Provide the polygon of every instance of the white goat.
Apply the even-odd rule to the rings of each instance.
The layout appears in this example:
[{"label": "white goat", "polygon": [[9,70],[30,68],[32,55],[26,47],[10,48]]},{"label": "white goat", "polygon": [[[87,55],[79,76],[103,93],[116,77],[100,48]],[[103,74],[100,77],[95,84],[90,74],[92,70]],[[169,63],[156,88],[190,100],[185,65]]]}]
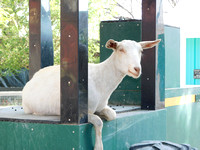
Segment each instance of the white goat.
[{"label": "white goat", "polygon": [[[117,87],[122,80],[126,75],[130,76],[134,78],[138,78],[141,74],[141,66],[140,62],[143,49],[151,48],[160,42],[160,40],[141,42],[138,43],[134,41],[128,40],[124,40],[119,42],[112,40],[108,40],[106,44],[106,48],[113,49],[112,55],[108,59],[103,62],[99,64],[89,64],[88,67],[88,121],[94,125],[95,130],[96,134],[95,138],[95,150],[103,150],[102,137],[102,131],[103,123],[100,117],[95,114],[97,114],[104,117],[107,120],[112,120],[116,118],[116,112],[108,106],[108,102],[109,98],[112,93]],[[37,72],[33,77],[26,85],[23,90],[22,97],[22,103],[25,113],[29,113],[43,115],[60,115],[60,66],[50,66],[52,67],[47,67]]]}]

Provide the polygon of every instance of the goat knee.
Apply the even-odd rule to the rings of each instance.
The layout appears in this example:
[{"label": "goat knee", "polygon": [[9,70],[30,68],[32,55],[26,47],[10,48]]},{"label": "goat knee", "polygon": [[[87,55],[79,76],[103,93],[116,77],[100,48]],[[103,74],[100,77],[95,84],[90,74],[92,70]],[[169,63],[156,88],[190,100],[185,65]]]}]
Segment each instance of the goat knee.
[{"label": "goat knee", "polygon": [[116,119],[116,113],[113,109],[108,106],[107,106],[98,114],[103,117],[108,121],[110,121]]}]

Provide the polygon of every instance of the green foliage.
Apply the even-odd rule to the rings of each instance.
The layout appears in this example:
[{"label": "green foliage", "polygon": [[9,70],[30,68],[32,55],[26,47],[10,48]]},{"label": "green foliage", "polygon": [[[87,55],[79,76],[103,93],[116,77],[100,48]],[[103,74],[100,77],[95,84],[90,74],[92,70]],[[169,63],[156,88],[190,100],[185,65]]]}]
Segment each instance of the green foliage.
[{"label": "green foliage", "polygon": [[15,73],[17,69],[18,70],[22,68],[28,68],[28,36],[29,38],[28,31],[28,2],[27,0],[22,3],[21,0],[1,0],[0,5],[0,76],[1,76],[5,74]]},{"label": "green foliage", "polygon": [[89,0],[89,14],[88,18],[89,20],[88,24],[89,28],[88,35],[89,33],[88,46],[88,59],[90,63],[99,63],[100,59],[99,57],[100,55],[100,45],[99,47],[100,39],[100,33],[99,35],[100,27],[100,23],[101,21],[113,19],[113,17],[117,15],[119,13],[117,12],[116,12],[114,8],[116,7],[116,0]]},{"label": "green foliage", "polygon": [[52,25],[53,37],[54,55],[54,64],[60,64],[60,0],[50,0],[50,4],[51,16]]},{"label": "green foliage", "polygon": [[[19,0],[1,0],[0,3],[0,76],[7,75],[11,73],[15,73],[22,68],[29,68],[29,24],[28,20],[29,16],[29,11],[28,0],[23,1]],[[111,19],[118,13],[113,11],[117,0],[89,0],[89,38],[88,40],[89,62],[94,63],[98,63],[100,59],[99,58],[99,27],[100,21],[105,20]],[[60,61],[60,0],[50,0],[51,15],[53,35],[54,55],[54,63],[59,65]],[[83,40],[87,40],[83,37],[82,38]]]}]

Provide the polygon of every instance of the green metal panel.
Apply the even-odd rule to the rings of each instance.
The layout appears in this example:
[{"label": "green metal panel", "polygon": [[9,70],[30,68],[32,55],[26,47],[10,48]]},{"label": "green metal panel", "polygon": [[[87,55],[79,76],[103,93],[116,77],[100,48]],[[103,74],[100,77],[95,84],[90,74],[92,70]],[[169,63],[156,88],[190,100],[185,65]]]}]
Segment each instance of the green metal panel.
[{"label": "green metal panel", "polygon": [[[111,54],[112,52],[113,51],[105,48],[105,44],[109,39],[113,39],[117,41],[126,40],[124,39],[130,40],[141,41],[141,21],[135,20],[131,20],[127,21],[107,21],[101,22],[100,27],[100,60],[101,62],[108,58]],[[116,90],[111,96],[109,103],[116,104],[135,104],[139,105],[141,102],[140,79],[134,79],[129,77],[125,77],[121,84],[120,84]]]},{"label": "green metal panel", "polygon": [[196,147],[200,149],[200,116],[199,118],[200,110],[200,103],[196,102],[197,103],[192,103],[190,104],[177,106],[169,107],[167,109],[167,140],[177,143],[185,143],[189,144],[194,147]]},{"label": "green metal panel", "polygon": [[175,88],[180,87],[180,29],[175,27],[167,26],[166,25],[164,29],[165,31],[165,68],[165,88]]}]

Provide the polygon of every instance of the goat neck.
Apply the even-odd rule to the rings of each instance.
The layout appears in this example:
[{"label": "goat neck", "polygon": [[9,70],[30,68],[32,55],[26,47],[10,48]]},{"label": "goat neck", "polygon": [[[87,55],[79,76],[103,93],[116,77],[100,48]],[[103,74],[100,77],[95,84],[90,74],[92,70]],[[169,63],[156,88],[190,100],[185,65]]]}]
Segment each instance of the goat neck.
[{"label": "goat neck", "polygon": [[[115,52],[113,52],[111,56],[106,60],[99,65],[100,68],[101,66],[102,77],[101,75],[102,84],[107,84],[103,86],[105,89],[103,89],[109,93],[112,93],[117,87],[121,81],[122,81],[125,76],[125,74],[118,70],[115,63],[117,61],[116,58]],[[107,82],[102,82],[105,81]]]}]

